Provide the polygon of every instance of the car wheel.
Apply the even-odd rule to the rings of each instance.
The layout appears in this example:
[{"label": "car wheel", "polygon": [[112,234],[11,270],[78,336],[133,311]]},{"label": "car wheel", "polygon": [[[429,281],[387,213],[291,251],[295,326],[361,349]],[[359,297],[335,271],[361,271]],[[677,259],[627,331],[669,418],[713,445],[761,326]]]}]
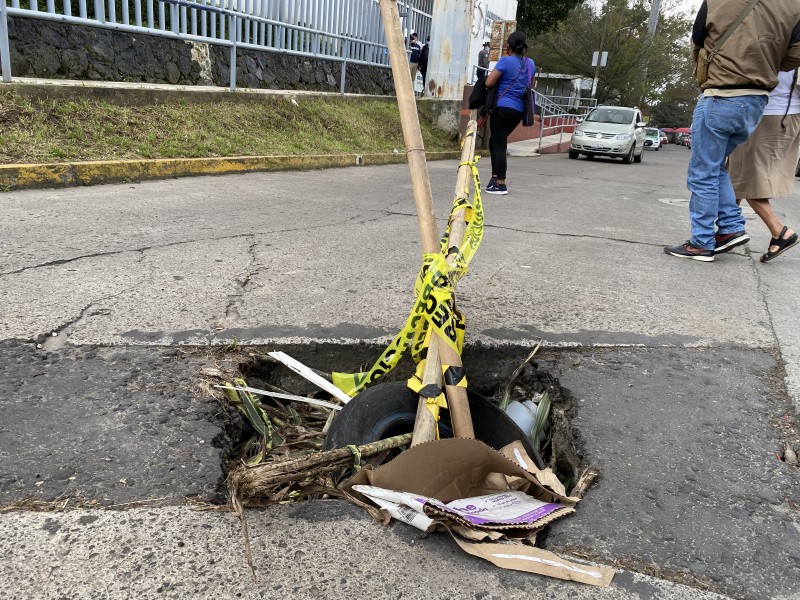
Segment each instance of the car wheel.
[{"label": "car wheel", "polygon": [[[361,445],[413,431],[418,403],[418,396],[409,389],[404,381],[378,384],[359,393],[335,417],[326,436],[324,449],[329,450],[350,445]],[[489,399],[468,390],[467,395],[474,428],[475,438],[497,450],[515,441],[520,441],[530,456],[543,468],[541,457],[534,449],[529,439],[509,416]],[[444,438],[452,437],[453,433],[448,411],[445,411],[439,423],[439,435]]]},{"label": "car wheel", "polygon": [[[633,158],[633,162],[637,163],[641,163],[643,159],[644,153],[644,148],[642,148],[642,150],[639,155],[634,155]],[[634,145],[634,151],[635,149],[635,143]]]},{"label": "car wheel", "polygon": [[627,155],[622,158],[623,165],[624,164],[631,164],[633,160],[633,159],[635,144],[632,144],[630,150]]},{"label": "car wheel", "polygon": [[579,152],[577,151],[569,150],[568,153],[569,158],[572,159],[578,159],[579,155]]}]

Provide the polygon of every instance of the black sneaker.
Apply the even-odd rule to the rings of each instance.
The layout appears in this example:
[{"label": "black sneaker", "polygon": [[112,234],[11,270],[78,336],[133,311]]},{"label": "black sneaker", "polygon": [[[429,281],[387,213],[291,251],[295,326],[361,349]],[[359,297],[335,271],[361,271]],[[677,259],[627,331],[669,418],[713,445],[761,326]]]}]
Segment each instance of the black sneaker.
[{"label": "black sneaker", "polygon": [[492,177],[489,181],[485,189],[487,192],[492,189],[495,189],[497,186],[496,178]]},{"label": "black sneaker", "polygon": [[498,195],[507,195],[508,193],[507,186],[504,184],[498,184],[496,183],[492,186],[487,186],[486,191],[488,193]]},{"label": "black sneaker", "polygon": [[749,235],[743,230],[725,234],[716,234],[715,239],[716,243],[714,253],[719,254],[727,252],[737,247],[747,243],[750,239]]},{"label": "black sneaker", "polygon": [[682,258],[688,258],[700,261],[711,262],[714,260],[714,251],[710,250],[707,250],[693,246],[689,240],[680,246],[666,247],[664,248],[664,252],[670,255]]}]

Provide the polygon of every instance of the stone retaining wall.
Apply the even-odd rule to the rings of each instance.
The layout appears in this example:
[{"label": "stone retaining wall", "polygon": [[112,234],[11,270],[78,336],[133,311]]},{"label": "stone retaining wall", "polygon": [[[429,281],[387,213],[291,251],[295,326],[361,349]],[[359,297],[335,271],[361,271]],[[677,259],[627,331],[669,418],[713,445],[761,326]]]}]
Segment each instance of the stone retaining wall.
[{"label": "stone retaining wall", "polygon": [[[198,85],[228,86],[230,82],[229,47],[178,40],[152,35],[130,33],[85,26],[23,18],[9,18],[9,34],[12,75],[16,77],[37,77],[53,79],[77,79]],[[293,90],[340,91],[341,63],[286,54],[239,49],[237,53],[237,87]],[[348,63],[345,92],[352,93],[386,95],[395,93],[390,69]]]}]

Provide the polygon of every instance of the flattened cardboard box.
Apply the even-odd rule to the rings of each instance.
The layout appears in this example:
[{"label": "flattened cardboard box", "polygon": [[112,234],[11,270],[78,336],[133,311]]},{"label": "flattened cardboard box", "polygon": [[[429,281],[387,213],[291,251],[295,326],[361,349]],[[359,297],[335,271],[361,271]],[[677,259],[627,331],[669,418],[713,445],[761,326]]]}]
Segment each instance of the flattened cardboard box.
[{"label": "flattened cardboard box", "polygon": [[[530,525],[514,524],[513,529],[540,529],[543,525],[574,511],[574,505],[580,499],[566,496],[562,485],[549,470],[540,471],[525,453],[521,444],[513,444],[503,449],[505,455],[477,440],[455,438],[425,443],[407,450],[389,463],[376,469],[363,469],[343,485],[343,491],[360,506],[370,506],[370,500],[353,489],[353,485],[366,485],[433,498],[445,503],[461,499],[492,494],[511,489],[521,491],[542,502],[563,504],[563,508]],[[528,545],[509,543],[472,543],[453,535],[457,542],[466,552],[485,559],[498,566],[606,587],[610,584],[614,571],[606,567],[570,562],[556,555]],[[475,531],[489,531],[503,534],[508,526],[488,524],[477,526],[453,515],[433,509],[428,514],[443,526],[455,525]]]}]

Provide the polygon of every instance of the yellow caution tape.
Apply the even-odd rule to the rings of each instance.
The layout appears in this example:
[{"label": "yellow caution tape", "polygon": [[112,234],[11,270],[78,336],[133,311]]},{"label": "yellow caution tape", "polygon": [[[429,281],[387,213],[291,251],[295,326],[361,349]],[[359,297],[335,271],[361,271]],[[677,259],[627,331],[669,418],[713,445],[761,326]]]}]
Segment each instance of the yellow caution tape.
[{"label": "yellow caution tape", "polygon": [[[419,365],[424,365],[424,356],[430,335],[439,335],[443,341],[460,355],[462,350],[465,328],[463,316],[456,307],[454,285],[467,273],[469,264],[483,238],[484,217],[480,191],[480,180],[477,167],[478,155],[474,159],[460,164],[470,166],[475,187],[474,204],[469,203],[469,183],[464,188],[463,195],[455,199],[445,235],[442,239],[440,253],[427,253],[423,255],[423,263],[415,284],[415,303],[404,326],[381,354],[369,371],[352,374],[332,372],[332,382],[351,397],[355,396],[360,390],[394,368],[410,345],[412,358],[418,363],[419,385],[421,389],[421,373]],[[463,242],[458,249],[447,246],[454,213],[461,208],[465,208],[465,218],[467,225]],[[442,393],[440,401],[438,397],[429,400],[429,407],[437,419],[439,407],[446,408],[446,402]],[[448,265],[447,257],[453,255],[452,265]],[[409,387],[419,392],[412,384],[409,379]]]}]

